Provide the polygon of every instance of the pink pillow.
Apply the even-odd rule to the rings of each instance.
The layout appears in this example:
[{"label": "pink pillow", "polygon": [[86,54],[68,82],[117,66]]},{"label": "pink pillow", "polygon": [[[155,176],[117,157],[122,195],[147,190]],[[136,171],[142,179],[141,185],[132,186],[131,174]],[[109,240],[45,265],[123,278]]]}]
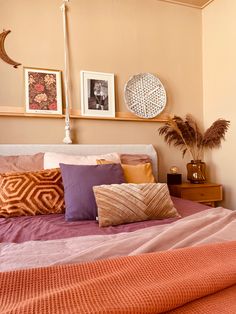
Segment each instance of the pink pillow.
[{"label": "pink pillow", "polygon": [[34,171],[43,170],[43,158],[44,154],[42,153],[38,153],[33,155],[28,155],[8,156],[0,156],[0,173],[11,172],[15,172]]},{"label": "pink pillow", "polygon": [[121,163],[123,164],[134,165],[142,164],[147,163],[152,163],[152,160],[149,155],[143,154],[120,154]]}]

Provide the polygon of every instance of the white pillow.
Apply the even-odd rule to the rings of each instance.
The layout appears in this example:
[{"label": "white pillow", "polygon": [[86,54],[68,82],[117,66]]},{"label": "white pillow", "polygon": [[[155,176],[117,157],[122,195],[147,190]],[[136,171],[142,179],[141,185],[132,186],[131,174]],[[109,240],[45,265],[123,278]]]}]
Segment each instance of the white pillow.
[{"label": "white pillow", "polygon": [[44,169],[60,168],[59,167],[59,163],[69,164],[78,165],[97,165],[97,159],[105,159],[111,161],[115,163],[120,163],[120,158],[118,153],[112,153],[101,155],[89,155],[85,156],[77,155],[71,155],[59,153],[50,152],[46,152],[44,155]]}]

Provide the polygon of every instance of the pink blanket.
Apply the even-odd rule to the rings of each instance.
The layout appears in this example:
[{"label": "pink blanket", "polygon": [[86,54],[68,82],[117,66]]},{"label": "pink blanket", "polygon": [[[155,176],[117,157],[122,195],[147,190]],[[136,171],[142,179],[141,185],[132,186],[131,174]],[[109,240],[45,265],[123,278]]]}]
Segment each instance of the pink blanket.
[{"label": "pink blanket", "polygon": [[210,208],[203,213],[201,212],[181,219],[171,224],[166,224],[159,226],[154,226],[130,232],[108,235],[95,235],[44,241],[30,241],[22,243],[6,243],[0,244],[0,270],[3,271],[15,269],[74,263],[79,263],[96,260],[128,255],[136,255],[145,253],[169,250],[191,246],[197,246],[208,243],[224,242],[236,240],[236,211],[232,211],[220,207],[216,208]]}]

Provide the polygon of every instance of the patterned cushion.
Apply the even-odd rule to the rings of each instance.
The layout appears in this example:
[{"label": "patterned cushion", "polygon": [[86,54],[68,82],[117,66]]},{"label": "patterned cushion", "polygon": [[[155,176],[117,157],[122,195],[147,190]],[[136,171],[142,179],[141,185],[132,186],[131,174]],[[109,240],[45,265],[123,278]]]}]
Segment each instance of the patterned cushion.
[{"label": "patterned cushion", "polygon": [[34,172],[8,173],[0,174],[0,217],[11,217],[16,216],[31,215],[55,213],[61,213],[64,209],[64,194],[60,169],[53,169],[51,170],[45,170]]},{"label": "patterned cushion", "polygon": [[169,218],[174,217],[180,217],[180,216],[174,206],[169,194],[167,185],[163,183],[149,183],[147,184],[117,184],[97,186],[93,187],[98,208],[98,218],[100,227],[123,224],[138,221]]}]

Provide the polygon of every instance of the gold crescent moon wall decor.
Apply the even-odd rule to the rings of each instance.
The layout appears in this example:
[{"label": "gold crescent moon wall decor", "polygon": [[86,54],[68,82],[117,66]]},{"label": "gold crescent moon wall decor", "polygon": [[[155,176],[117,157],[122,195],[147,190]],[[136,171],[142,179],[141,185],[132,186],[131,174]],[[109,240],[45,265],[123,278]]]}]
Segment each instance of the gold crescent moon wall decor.
[{"label": "gold crescent moon wall decor", "polygon": [[7,54],[4,47],[4,44],[6,36],[12,31],[8,30],[3,30],[2,34],[1,32],[0,35],[0,58],[7,63],[11,65],[13,65],[14,68],[17,68],[20,64],[21,66],[21,64],[12,60]]}]

